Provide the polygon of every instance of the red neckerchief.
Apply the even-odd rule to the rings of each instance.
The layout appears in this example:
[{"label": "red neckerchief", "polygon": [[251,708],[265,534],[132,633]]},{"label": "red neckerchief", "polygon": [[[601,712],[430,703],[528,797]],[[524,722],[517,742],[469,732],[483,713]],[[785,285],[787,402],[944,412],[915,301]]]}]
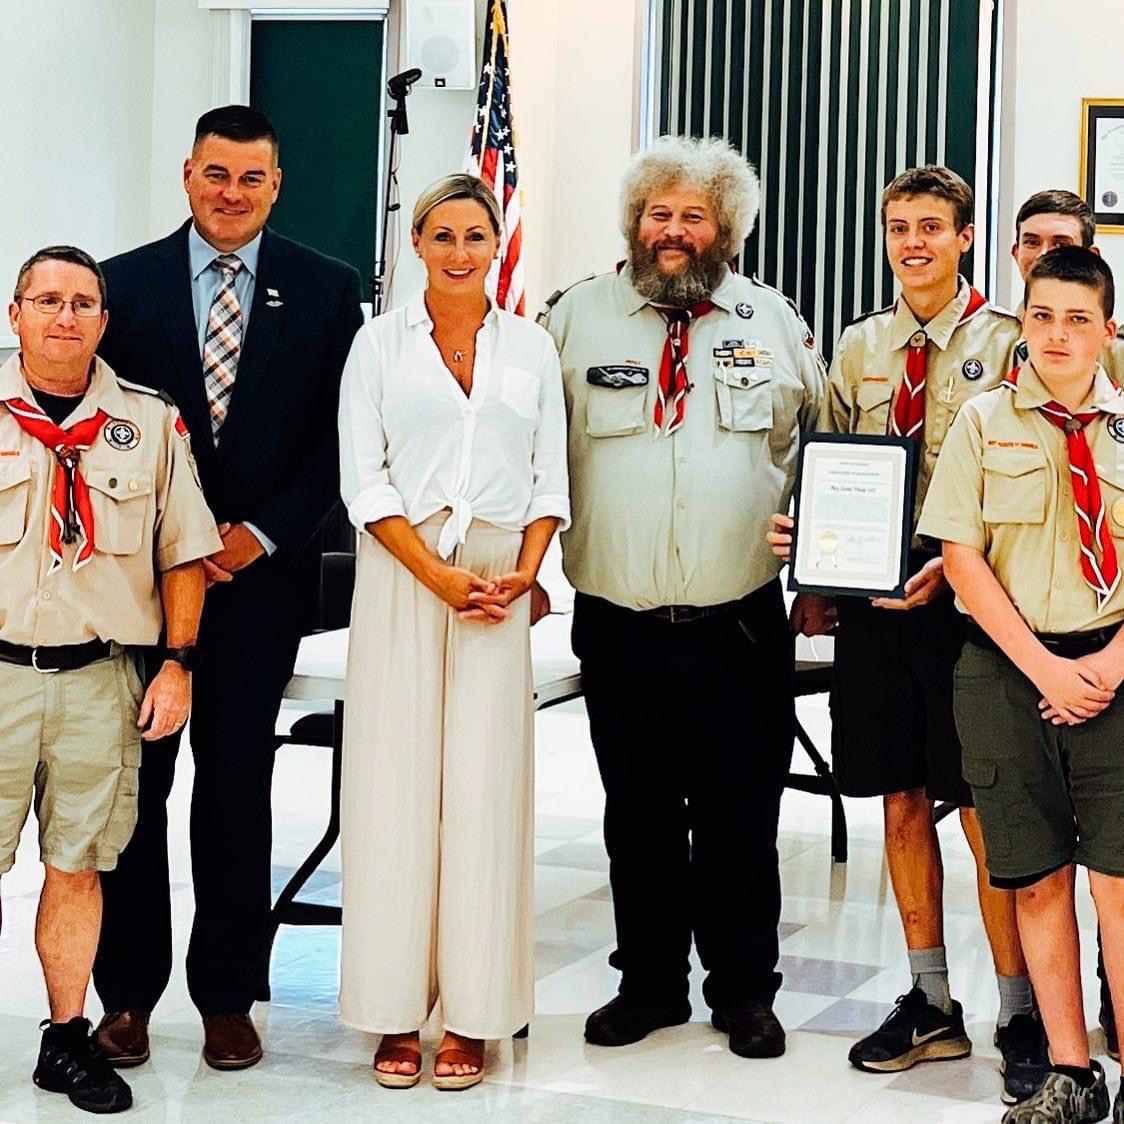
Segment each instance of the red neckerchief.
[{"label": "red neckerchief", "polygon": [[79,468],[79,454],[91,447],[108,418],[104,410],[99,409],[94,416],[76,423],[66,430],[55,424],[37,404],[29,403],[21,398],[6,399],[4,404],[22,429],[49,448],[54,454],[58,463],[54,474],[49,544],[52,559],[49,574],[61,567],[63,561],[62,544],[78,541],[79,545],[73,561],[73,570],[77,571],[91,559],[95,548],[93,512],[86,483]]},{"label": "red neckerchief", "polygon": [[[1108,525],[1094,459],[1084,430],[1102,414],[1096,409],[1075,415],[1057,402],[1052,400],[1038,408],[1038,412],[1065,433],[1079,536],[1080,561],[1084,581],[1096,594],[1099,613],[1119,584],[1120,574],[1115,546]],[[1021,367],[1015,367],[1001,385],[1012,391],[1016,390]],[[1100,561],[1096,555],[1099,547]]]},{"label": "red neckerchief", "polygon": [[[895,436],[913,438],[920,441],[923,435],[928,347],[928,337],[923,328],[911,338],[906,358],[905,373],[891,414],[889,432]],[[969,301],[958,323],[964,323],[987,303],[986,298],[973,287],[969,287]]]},{"label": "red neckerchief", "polygon": [[654,417],[656,429],[661,436],[670,436],[682,426],[685,416],[686,397],[690,388],[686,368],[688,352],[688,329],[691,321],[706,314],[716,307],[710,300],[703,300],[687,308],[656,304],[651,305],[666,321],[668,337],[662,351]]}]

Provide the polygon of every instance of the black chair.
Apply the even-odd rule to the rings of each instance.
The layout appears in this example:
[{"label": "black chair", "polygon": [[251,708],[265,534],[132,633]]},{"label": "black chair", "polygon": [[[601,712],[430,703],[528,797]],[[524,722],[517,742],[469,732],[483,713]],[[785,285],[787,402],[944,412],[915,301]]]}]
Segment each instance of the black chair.
[{"label": "black chair", "polygon": [[[802,724],[797,718],[795,732],[797,740],[811,761],[815,775],[810,775],[790,772],[787,779],[787,787],[814,794],[829,796],[832,806],[831,829],[831,854],[835,862],[846,863],[848,854],[848,845],[845,812],[841,796],[829,766]],[[831,691],[832,667],[830,661],[816,661],[796,660],[795,696],[799,698]]]}]

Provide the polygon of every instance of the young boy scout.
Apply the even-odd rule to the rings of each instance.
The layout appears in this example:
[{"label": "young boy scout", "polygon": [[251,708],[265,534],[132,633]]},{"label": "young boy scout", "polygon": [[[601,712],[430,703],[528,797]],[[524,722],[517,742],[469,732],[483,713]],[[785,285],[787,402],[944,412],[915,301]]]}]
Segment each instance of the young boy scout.
[{"label": "young boy scout", "polygon": [[[33,1080],[42,1089],[66,1094],[77,1107],[102,1114],[129,1108],[132,1093],[95,1047],[83,1009],[100,927],[101,901],[98,871],[112,870],[135,825],[140,740],[165,736],[184,724],[190,703],[190,669],[205,587],[202,559],[222,544],[197,482],[186,435],[177,413],[154,393],[120,381],[94,353],[107,321],[105,282],[93,258],[70,246],[39,251],[20,270],[9,314],[21,351],[0,367],[0,875],[11,869],[20,833],[34,799],[45,875],[35,935],[51,1007]],[[126,650],[155,645],[165,631],[168,656],[146,691]]]},{"label": "young boy scout", "polygon": [[[1093,212],[1088,203],[1075,193],[1061,189],[1051,189],[1036,193],[1027,199],[1019,209],[1016,219],[1016,237],[1011,252],[1025,284],[1029,270],[1042,255],[1053,249],[1070,245],[1082,246],[1099,255],[1099,249],[1095,246],[1096,228]],[[1100,355],[1100,363],[1110,377],[1119,384],[1124,376],[1124,340],[1115,335]],[[1025,363],[1027,358],[1026,341],[1020,341],[1016,355],[1018,363]],[[1021,305],[1015,312],[1021,320],[1024,311]]]},{"label": "young boy scout", "polygon": [[[964,771],[977,800],[992,883],[1014,889],[1028,963],[1049,1041],[1052,1069],[1038,1093],[1005,1115],[1006,1124],[1073,1124],[1104,1119],[1110,1108],[1103,1069],[1091,1060],[1082,1006],[1078,936],[1074,907],[1075,864],[1086,865],[1102,931],[1107,975],[1120,1011],[1124,978],[1124,706],[1115,694],[1124,676],[1124,592],[1120,587],[1120,554],[1124,544],[1124,395],[1097,363],[1098,354],[1114,336],[1112,273],[1100,257],[1078,246],[1045,254],[1029,271],[1023,324],[1030,358],[997,388],[966,405],[946,441],[918,530],[943,542],[946,573],[971,621],[956,675],[955,711],[964,746]],[[1124,1095],[1117,1094],[1113,1119],[1124,1122]]]},{"label": "young boy scout", "polygon": [[[961,777],[960,752],[952,714],[952,671],[963,641],[963,626],[944,581],[941,560],[914,540],[904,600],[839,598],[832,704],[834,770],[844,795],[883,797],[887,862],[905,934],[914,986],[875,1032],[855,1044],[848,1058],[859,1069],[878,1072],[905,1069],[920,1061],[966,1056],[971,1050],[959,1004],[950,998],[943,932],[942,863],[933,816],[934,799],[958,805],[963,828],[982,872],[983,850],[969,789]],[[882,209],[887,255],[902,292],[893,306],[859,319],[842,334],[830,372],[820,428],[829,432],[900,435],[921,442],[918,512],[948,427],[964,402],[1003,379],[1020,332],[1016,318],[992,306],[958,274],[960,259],[972,246],[974,201],[970,187],[947,167],[927,166],[905,172],[884,189]],[[1045,1074],[1044,1044],[1018,939],[1011,896],[990,888],[981,874],[979,900],[999,979],[1000,1007],[996,1040],[1003,1056],[1004,1098],[1010,1102],[1031,1094]],[[793,628],[812,634],[832,624],[831,603],[824,598],[801,595],[793,606]]]},{"label": "young boy scout", "polygon": [[[1053,249],[1065,246],[1082,246],[1099,255],[1100,251],[1095,245],[1096,229],[1093,211],[1086,201],[1071,191],[1060,189],[1040,191],[1028,198],[1019,209],[1016,219],[1016,238],[1011,251],[1025,285],[1029,270],[1042,255]],[[1111,995],[1104,969],[1103,952],[1098,954],[1098,973],[1100,980],[1100,1001],[1099,1022],[1105,1034],[1107,1053],[1119,1061],[1120,1055]],[[1120,337],[1119,332],[1100,353],[1099,360],[1107,375],[1118,385],[1124,385],[1124,338]],[[1016,362],[1021,365],[1026,363],[1028,356],[1026,341],[1022,339],[1016,349]],[[1024,309],[1021,304],[1015,313],[1022,319]]]}]

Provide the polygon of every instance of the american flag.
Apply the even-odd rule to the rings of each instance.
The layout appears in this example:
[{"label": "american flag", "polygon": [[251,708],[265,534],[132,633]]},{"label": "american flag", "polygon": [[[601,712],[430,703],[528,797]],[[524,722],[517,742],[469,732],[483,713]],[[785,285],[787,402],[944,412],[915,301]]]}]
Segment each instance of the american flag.
[{"label": "american flag", "polygon": [[476,112],[470,144],[469,171],[484,180],[494,191],[503,208],[504,220],[499,257],[490,277],[498,306],[519,315],[525,312],[524,272],[521,257],[522,231],[515,140],[510,100],[510,79],[506,0],[488,0],[487,24]]}]

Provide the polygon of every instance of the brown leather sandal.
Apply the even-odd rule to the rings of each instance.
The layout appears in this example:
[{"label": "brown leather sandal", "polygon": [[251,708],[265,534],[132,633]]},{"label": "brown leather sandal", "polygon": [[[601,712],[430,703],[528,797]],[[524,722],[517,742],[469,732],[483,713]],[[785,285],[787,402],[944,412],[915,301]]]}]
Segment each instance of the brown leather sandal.
[{"label": "brown leather sandal", "polygon": [[[455,1048],[446,1048],[438,1050],[434,1063],[435,1067],[432,1082],[434,1088],[441,1090],[461,1090],[469,1088],[481,1082],[484,1077],[484,1043],[481,1039],[478,1051]],[[477,1071],[473,1073],[440,1075],[436,1071],[436,1065],[443,1063],[453,1066],[458,1065],[475,1066]]]},{"label": "brown leather sandal", "polygon": [[[410,1088],[418,1084],[421,1074],[422,1057],[419,1046],[394,1045],[384,1048],[380,1045],[375,1054],[373,1062],[375,1077],[378,1084],[388,1088]],[[378,1065],[383,1062],[402,1063],[413,1063],[416,1069],[412,1074],[378,1069]]]}]

